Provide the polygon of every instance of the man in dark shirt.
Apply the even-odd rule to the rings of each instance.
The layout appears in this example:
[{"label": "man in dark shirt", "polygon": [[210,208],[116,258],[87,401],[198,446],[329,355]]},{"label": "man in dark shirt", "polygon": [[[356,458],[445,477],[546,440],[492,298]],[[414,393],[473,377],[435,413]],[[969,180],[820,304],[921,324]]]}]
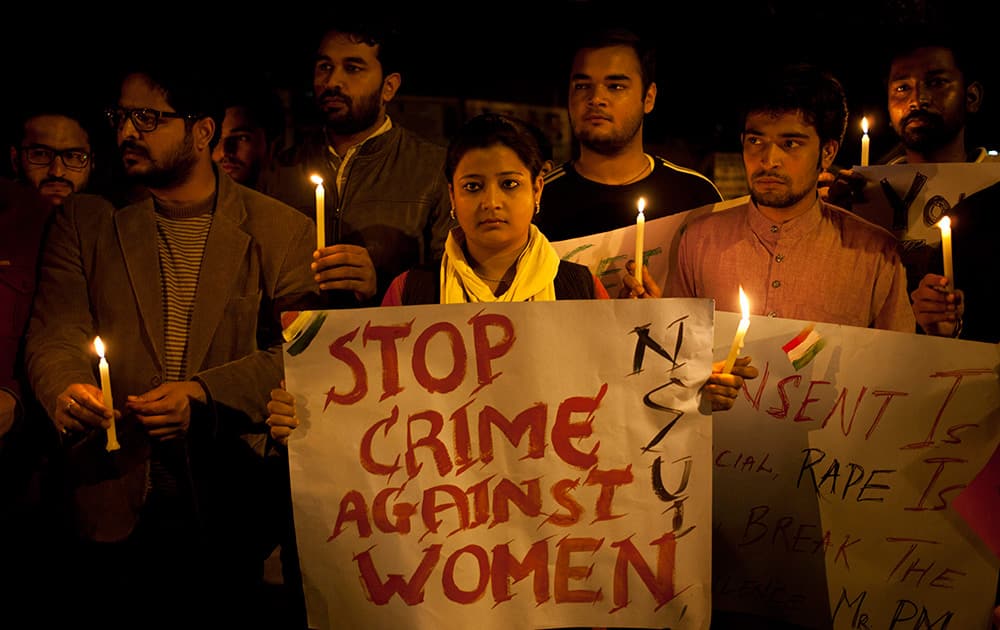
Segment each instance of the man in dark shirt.
[{"label": "man in dark shirt", "polygon": [[647,221],[723,200],[715,184],[704,175],[643,151],[643,118],[653,110],[657,93],[655,78],[655,51],[632,32],[620,28],[589,33],[575,47],[569,84],[568,109],[572,129],[579,146],[579,156],[548,173],[536,224],[550,240],[557,241],[610,231],[636,223],[638,198],[645,198],[645,214]]}]

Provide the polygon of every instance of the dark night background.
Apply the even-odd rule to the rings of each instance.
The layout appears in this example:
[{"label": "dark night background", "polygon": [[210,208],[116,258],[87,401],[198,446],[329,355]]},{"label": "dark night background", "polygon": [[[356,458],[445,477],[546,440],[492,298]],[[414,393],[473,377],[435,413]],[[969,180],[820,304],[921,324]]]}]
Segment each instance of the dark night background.
[{"label": "dark night background", "polygon": [[[873,161],[895,144],[885,112],[883,46],[909,25],[928,21],[961,31],[980,58],[986,92],[984,108],[971,127],[974,144],[1000,147],[1000,70],[995,49],[990,4],[959,0],[893,0],[825,2],[747,0],[734,7],[712,2],[555,1],[530,3],[514,0],[506,2],[455,3],[433,2],[377,5],[379,11],[399,17],[408,52],[400,95],[505,101],[550,106],[565,106],[567,47],[573,29],[590,18],[627,24],[655,41],[659,49],[658,94],[655,112],[647,118],[646,144],[681,154],[672,158],[697,168],[699,155],[738,150],[736,118],[739,91],[760,67],[782,61],[814,61],[831,69],[844,83],[851,112],[847,135],[837,162],[846,165],[857,159],[862,113],[871,119]],[[113,101],[117,93],[109,78],[118,61],[139,51],[169,55],[198,52],[222,80],[268,81],[291,92],[297,111],[310,112],[311,57],[316,41],[314,29],[325,9],[294,0],[260,5],[175,2],[130,4],[111,8],[91,5],[70,9],[37,3],[21,8],[25,16],[15,20],[8,14],[0,27],[0,68],[4,77],[3,120],[10,121],[17,106],[34,94],[74,100],[96,112]]]}]

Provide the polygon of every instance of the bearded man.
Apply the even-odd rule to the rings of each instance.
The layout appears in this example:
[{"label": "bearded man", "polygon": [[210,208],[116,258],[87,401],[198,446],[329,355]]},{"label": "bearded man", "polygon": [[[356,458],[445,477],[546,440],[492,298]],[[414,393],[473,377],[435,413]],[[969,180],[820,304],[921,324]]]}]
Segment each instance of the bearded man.
[{"label": "bearded man", "polygon": [[[386,109],[403,82],[398,64],[397,33],[390,23],[344,23],[327,28],[320,39],[313,67],[313,93],[324,123],[321,131],[279,156],[277,166],[262,183],[261,190],[295,207],[313,219],[317,214],[312,174],[321,175],[325,192],[325,247],[318,262],[321,267],[317,276],[321,289],[353,290],[360,305],[377,306],[392,279],[409,268],[440,259],[449,228],[454,227],[444,172],[445,149],[392,122]],[[354,280],[364,265],[373,266],[378,286],[373,296],[358,294]]]},{"label": "bearded man", "polygon": [[545,176],[545,191],[536,223],[549,239],[555,241],[601,233],[635,224],[636,202],[642,196],[646,201],[646,221],[724,200],[712,181],[700,173],[644,151],[643,128],[645,117],[653,111],[657,97],[655,48],[633,32],[615,27],[585,32],[574,48],[568,87],[568,114],[573,133],[579,149],[577,157],[555,168]]},{"label": "bearded man", "polygon": [[[66,478],[72,490],[72,521],[78,542],[64,578],[67,607],[86,624],[174,626],[198,619],[242,625],[234,616],[253,609],[272,532],[263,530],[267,396],[282,380],[280,306],[321,305],[311,266],[316,238],[313,224],[291,207],[221,176],[211,157],[221,112],[212,98],[212,78],[199,79],[198,68],[173,55],[163,63],[146,62],[122,75],[117,103],[105,112],[118,140],[124,175],[150,193],[145,199],[116,210],[103,198],[84,193],[71,195],[55,215],[45,247],[26,341],[26,364],[31,387],[59,434],[66,453]],[[98,335],[107,351],[108,385],[97,374]],[[106,606],[108,593],[114,593],[115,605]]]}]

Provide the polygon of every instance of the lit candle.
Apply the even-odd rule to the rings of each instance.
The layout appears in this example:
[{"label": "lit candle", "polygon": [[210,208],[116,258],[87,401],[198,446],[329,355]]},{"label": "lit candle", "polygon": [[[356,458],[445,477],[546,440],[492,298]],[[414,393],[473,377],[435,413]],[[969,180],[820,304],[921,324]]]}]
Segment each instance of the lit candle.
[{"label": "lit candle", "polygon": [[860,166],[869,166],[869,157],[870,141],[868,133],[869,125],[867,117],[863,117],[861,123],[863,133],[861,141],[861,159]]},{"label": "lit candle", "polygon": [[944,274],[948,280],[950,287],[954,287],[954,279],[952,263],[952,254],[951,235],[950,218],[946,215],[940,219],[936,225],[941,230],[941,236],[944,270]]},{"label": "lit candle", "polygon": [[325,246],[325,190],[323,184],[323,179],[318,175],[312,175],[310,180],[317,185],[315,190],[316,208],[317,249],[323,249]]},{"label": "lit candle", "polygon": [[96,351],[100,358],[99,363],[99,368],[104,406],[112,412],[111,423],[107,430],[107,439],[106,450],[111,451],[118,450],[120,446],[117,440],[115,424],[113,413],[114,408],[111,387],[108,362],[105,357],[105,349],[102,341],[98,335],[94,341],[94,346]]},{"label": "lit candle", "polygon": [[725,362],[722,372],[726,374],[731,373],[740,350],[743,346],[743,341],[749,326],[749,304],[745,293],[741,285],[739,288],[739,298],[742,314],[741,319],[728,356]]},{"label": "lit candle", "polygon": [[634,273],[636,281],[642,286],[643,277],[642,268],[644,257],[644,226],[645,220],[644,215],[645,199],[640,197],[637,204],[638,211],[636,223],[635,260],[635,268]]}]

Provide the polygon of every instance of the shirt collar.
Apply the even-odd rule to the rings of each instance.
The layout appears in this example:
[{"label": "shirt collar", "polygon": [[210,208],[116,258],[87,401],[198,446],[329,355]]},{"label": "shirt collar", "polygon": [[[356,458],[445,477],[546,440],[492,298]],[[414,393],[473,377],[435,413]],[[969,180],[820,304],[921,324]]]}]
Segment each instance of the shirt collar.
[{"label": "shirt collar", "polygon": [[360,142],[350,147],[345,156],[339,156],[333,146],[327,143],[327,147],[329,152],[334,158],[343,159],[353,154],[356,150],[358,148],[371,139],[387,132],[392,128],[392,122],[389,116],[387,114],[385,120],[381,126],[370,135]]},{"label": "shirt collar", "polygon": [[818,225],[822,218],[822,201],[817,197],[813,205],[805,212],[791,219],[781,222],[776,222],[764,215],[757,206],[755,202],[751,200],[749,204],[748,217],[751,229],[765,240],[776,240],[779,236],[797,238],[811,231]]}]

